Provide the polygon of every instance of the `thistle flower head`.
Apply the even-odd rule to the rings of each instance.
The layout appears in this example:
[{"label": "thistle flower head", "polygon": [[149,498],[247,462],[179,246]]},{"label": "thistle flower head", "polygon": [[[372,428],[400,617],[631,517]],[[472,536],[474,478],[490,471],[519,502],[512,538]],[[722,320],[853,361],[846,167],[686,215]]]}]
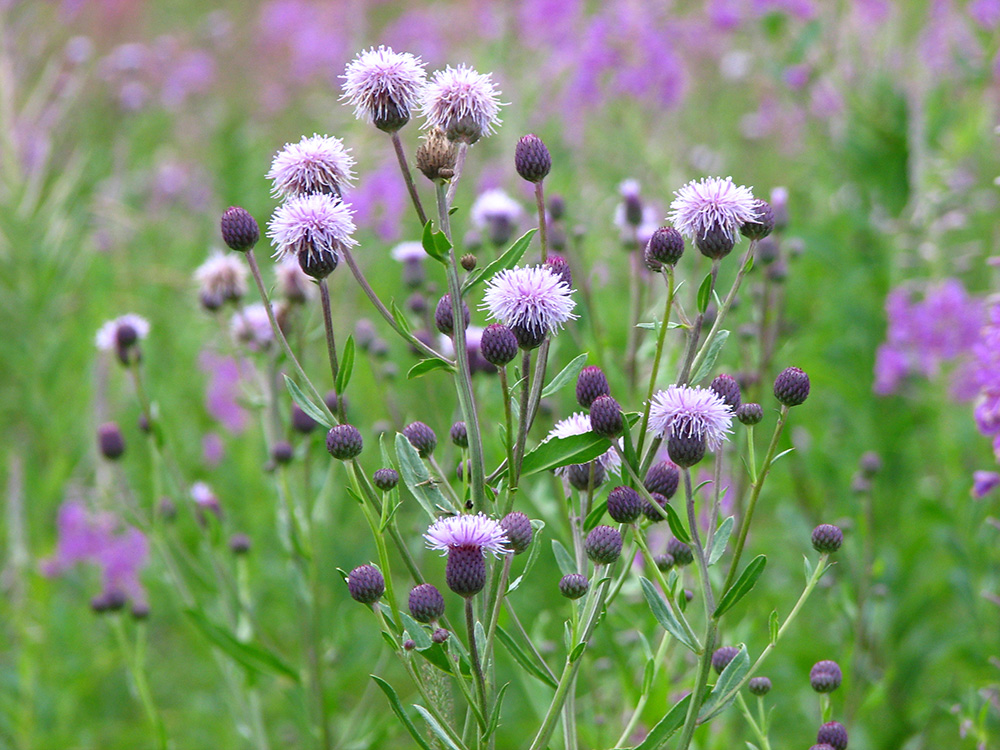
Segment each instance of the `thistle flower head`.
[{"label": "thistle flower head", "polygon": [[723,399],[710,389],[674,385],[665,390],[657,392],[653,397],[650,410],[649,431],[661,437],[704,438],[709,450],[718,450],[730,431],[733,412]]},{"label": "thistle flower head", "polygon": [[355,163],[340,139],[316,134],[310,137],[303,136],[299,143],[289,143],[275,155],[266,177],[274,182],[272,193],[277,197],[289,198],[295,196],[313,193],[331,193],[338,194],[355,179],[352,169]]},{"label": "thistle flower head", "polygon": [[355,230],[351,209],[338,198],[325,194],[312,194],[293,197],[276,210],[268,226],[268,235],[276,249],[274,257],[279,258],[292,257],[300,260],[304,253],[307,258],[319,260],[328,253],[338,260],[342,250],[357,244],[351,235]]},{"label": "thistle flower head", "polygon": [[458,549],[475,549],[492,552],[496,555],[506,553],[508,540],[507,535],[499,523],[483,513],[474,515],[447,516],[436,521],[424,535],[428,548],[447,552]]},{"label": "thistle flower head", "polygon": [[261,302],[253,305],[249,305],[238,311],[232,317],[230,323],[230,329],[234,339],[245,344],[254,351],[260,351],[266,349],[273,340],[274,336],[266,310]]},{"label": "thistle flower head", "polygon": [[499,321],[509,327],[518,326],[534,331],[556,332],[567,321],[578,317],[572,312],[576,303],[570,296],[572,291],[558,275],[545,266],[528,266],[504,270],[498,273],[488,282],[481,308],[489,311],[489,317]]},{"label": "thistle flower head", "polygon": [[394,246],[390,252],[391,259],[403,263],[423,261],[427,256],[425,251],[421,242],[417,241],[404,241]]},{"label": "thistle flower head", "polygon": [[490,74],[482,74],[463,64],[455,68],[449,66],[443,71],[436,71],[426,88],[422,108],[423,114],[427,121],[424,128],[441,128],[451,140],[465,139],[472,144],[482,136],[490,136],[501,121],[498,116],[500,107],[499,92]]},{"label": "thistle flower head", "polygon": [[[553,438],[563,438],[592,432],[590,417],[587,413],[577,412],[564,419],[557,422],[546,436],[546,440]],[[620,459],[616,451],[612,448],[594,460],[605,471],[618,473],[620,468]],[[570,467],[565,466],[555,469],[556,476],[566,476]]]},{"label": "thistle flower head", "polygon": [[391,48],[380,45],[377,49],[373,48],[359,53],[348,65],[342,78],[344,82],[344,93],[341,98],[348,101],[355,109],[355,116],[392,133],[407,123],[413,110],[420,102],[426,83],[426,74],[421,59],[409,53],[396,53]]},{"label": "thistle flower head", "polygon": [[703,239],[711,232],[719,232],[734,243],[740,238],[740,226],[757,218],[755,200],[750,188],[735,185],[730,177],[724,178],[706,178],[699,181],[692,181],[674,193],[676,197],[671,204],[670,220],[676,229],[693,240]]},{"label": "thistle flower head", "polygon": [[105,322],[98,331],[95,338],[96,347],[102,351],[113,351],[120,346],[130,346],[135,342],[144,338],[149,334],[150,326],[147,320],[138,315],[130,313],[118,318]]},{"label": "thistle flower head", "polygon": [[217,299],[222,302],[239,300],[246,294],[247,288],[246,278],[247,270],[244,264],[238,256],[214,251],[207,260],[196,269],[194,276],[195,280],[199,285],[199,292],[203,297],[207,296]]}]

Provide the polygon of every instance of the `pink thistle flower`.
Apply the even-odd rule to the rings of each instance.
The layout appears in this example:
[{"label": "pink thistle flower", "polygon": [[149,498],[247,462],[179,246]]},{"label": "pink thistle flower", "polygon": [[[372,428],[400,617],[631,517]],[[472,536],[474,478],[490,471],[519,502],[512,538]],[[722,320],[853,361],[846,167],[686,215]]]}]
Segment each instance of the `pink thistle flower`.
[{"label": "pink thistle flower", "polygon": [[288,198],[311,193],[331,193],[339,195],[344,186],[349,186],[355,177],[351,169],[355,163],[340,139],[315,134],[310,137],[303,136],[298,143],[288,144],[276,154],[266,177],[274,182],[272,193],[276,196]]},{"label": "pink thistle flower", "polygon": [[499,523],[484,514],[448,516],[435,521],[424,536],[429,549],[439,550],[446,553],[456,549],[474,549],[491,552],[498,556],[507,553],[508,536]]},{"label": "pink thistle flower", "polygon": [[674,385],[657,393],[652,397],[648,431],[661,438],[670,436],[704,438],[708,449],[714,451],[719,449],[731,430],[733,412],[723,399],[709,389]]},{"label": "pink thistle flower", "polygon": [[[590,416],[583,412],[577,412],[557,422],[550,431],[545,439],[569,437],[588,433],[592,431]],[[619,454],[612,448],[594,460],[605,470],[615,473],[619,473],[621,464]],[[568,466],[556,468],[554,473],[559,476],[565,476],[569,470]]]},{"label": "pink thistle flower", "polygon": [[325,253],[331,253],[337,261],[343,249],[356,245],[357,241],[351,236],[355,230],[351,209],[338,198],[327,194],[318,193],[293,197],[276,210],[268,226],[268,235],[276,249],[273,257],[280,258],[290,257],[299,259],[304,252],[310,258],[319,261]]},{"label": "pink thistle flower", "polygon": [[427,82],[422,60],[409,53],[395,53],[391,47],[380,46],[376,49],[372,48],[359,54],[347,67],[344,76],[344,93],[341,98],[348,101],[355,109],[355,116],[392,133],[405,125],[414,109],[419,105]]},{"label": "pink thistle flower", "polygon": [[741,225],[757,218],[754,196],[750,188],[735,185],[730,177],[724,178],[710,178],[690,182],[674,193],[676,197],[672,203],[669,219],[677,230],[694,240],[705,237],[713,230],[719,230],[734,243],[739,241]]},{"label": "pink thistle flower", "polygon": [[427,120],[423,128],[442,128],[451,140],[463,139],[472,144],[482,136],[490,136],[501,122],[499,116],[499,92],[490,74],[481,74],[464,64],[454,68],[449,66],[443,71],[437,71],[427,86],[422,106],[423,115]]},{"label": "pink thistle flower", "polygon": [[559,275],[544,266],[529,266],[503,270],[488,281],[481,308],[489,311],[489,318],[497,320],[509,327],[518,326],[537,332],[544,331],[555,332],[566,322],[579,317],[572,312],[576,304],[570,295],[572,291]]}]

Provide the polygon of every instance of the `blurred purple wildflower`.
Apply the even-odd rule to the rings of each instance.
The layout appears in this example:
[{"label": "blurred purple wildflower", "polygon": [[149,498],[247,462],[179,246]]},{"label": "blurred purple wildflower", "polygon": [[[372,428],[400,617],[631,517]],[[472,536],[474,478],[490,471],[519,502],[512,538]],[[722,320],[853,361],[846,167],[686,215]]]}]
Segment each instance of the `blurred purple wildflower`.
[{"label": "blurred purple wildflower", "polygon": [[356,212],[355,217],[359,225],[374,226],[374,230],[383,241],[391,241],[397,239],[401,233],[400,220],[408,205],[409,200],[404,182],[400,179],[398,163],[393,159],[383,162],[378,168],[364,173],[357,188],[352,191],[352,206]]},{"label": "blurred purple wildflower", "polygon": [[1000,473],[989,471],[975,471],[973,474],[973,486],[971,492],[972,496],[976,499],[982,498],[998,486],[1000,486]]},{"label": "blurred purple wildflower", "polygon": [[131,329],[135,334],[135,340],[142,340],[149,334],[150,326],[146,319],[136,314],[128,313],[118,318],[105,322],[98,331],[95,338],[95,344],[100,351],[114,351],[121,336],[121,332],[126,329]]},{"label": "blurred purple wildflower", "polygon": [[199,368],[210,376],[205,396],[205,407],[209,414],[218,421],[230,432],[236,434],[241,433],[246,427],[248,415],[239,402],[240,367],[236,359],[229,357],[223,357],[206,350],[199,357]]}]

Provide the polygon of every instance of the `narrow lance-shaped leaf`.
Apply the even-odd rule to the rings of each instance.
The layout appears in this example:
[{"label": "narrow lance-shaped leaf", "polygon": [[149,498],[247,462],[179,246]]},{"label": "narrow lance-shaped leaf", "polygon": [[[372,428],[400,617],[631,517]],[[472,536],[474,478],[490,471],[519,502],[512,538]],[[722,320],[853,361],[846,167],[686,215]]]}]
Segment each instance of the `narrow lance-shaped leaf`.
[{"label": "narrow lance-shaped leaf", "polygon": [[761,575],[766,564],[766,556],[760,555],[750,562],[730,589],[724,594],[717,607],[713,616],[718,617],[730,609],[744,597],[754,586]]},{"label": "narrow lance-shaped leaf", "polygon": [[390,708],[407,730],[418,746],[424,750],[431,750],[430,746],[422,734],[412,722],[406,714],[404,709],[394,689],[385,681],[374,675],[370,675],[389,700]]},{"label": "narrow lance-shaped leaf", "polygon": [[639,577],[644,596],[654,616],[663,628],[694,653],[698,653],[699,645],[692,640],[653,584],[647,578]]},{"label": "narrow lance-shaped leaf", "polygon": [[339,366],[335,386],[338,396],[346,391],[352,375],[355,358],[355,343],[353,335],[349,335],[345,343],[343,352]]}]

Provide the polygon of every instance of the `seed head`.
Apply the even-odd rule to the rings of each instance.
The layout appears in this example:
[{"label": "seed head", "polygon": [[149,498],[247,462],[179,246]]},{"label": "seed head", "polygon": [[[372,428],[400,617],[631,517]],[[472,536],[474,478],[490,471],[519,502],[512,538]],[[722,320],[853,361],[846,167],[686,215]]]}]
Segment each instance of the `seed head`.
[{"label": "seed head", "polygon": [[420,104],[426,85],[426,75],[421,59],[409,53],[396,53],[391,48],[380,45],[377,49],[373,48],[361,52],[348,65],[342,78],[344,82],[344,93],[341,98],[353,106],[356,117],[372,124],[386,132],[396,132],[408,122],[412,112]]},{"label": "seed head", "polygon": [[720,675],[726,667],[738,654],[740,649],[734,646],[722,646],[713,653],[711,661],[713,669]]},{"label": "seed head", "polygon": [[584,575],[576,574],[567,574],[561,578],[558,585],[561,594],[565,597],[572,600],[578,599],[584,596],[587,592],[589,588],[589,581]]},{"label": "seed head", "polygon": [[362,565],[351,571],[348,578],[348,587],[351,597],[360,603],[371,605],[378,601],[385,592],[385,581],[381,572],[373,565]]},{"label": "seed head", "polygon": [[609,494],[607,502],[608,513],[615,522],[628,524],[636,521],[642,513],[643,499],[637,491],[627,486],[620,486],[613,489]]},{"label": "seed head", "polygon": [[812,687],[816,692],[825,693],[831,692],[837,689],[840,685],[842,681],[842,672],[839,666],[835,661],[829,660],[823,660],[815,664],[810,671],[810,683]]},{"label": "seed head", "polygon": [[802,404],[807,399],[810,389],[810,383],[808,375],[802,370],[796,367],[789,367],[778,375],[774,383],[774,394],[776,399],[785,406],[794,406]]},{"label": "seed head", "polygon": [[243,207],[231,206],[222,215],[220,223],[221,235],[227,246],[236,251],[245,252],[252,249],[256,244],[260,236],[259,226],[256,221]]},{"label": "seed head", "polygon": [[347,424],[334,425],[328,432],[326,439],[326,447],[331,456],[340,460],[346,460],[353,459],[361,453],[363,446],[363,440],[360,432],[353,425]]},{"label": "seed head", "polygon": [[811,536],[812,544],[815,550],[821,553],[832,553],[838,551],[843,542],[843,533],[838,527],[830,524],[821,524],[814,529]]},{"label": "seed head", "polygon": [[419,170],[431,181],[449,180],[453,177],[457,158],[457,147],[446,135],[443,130],[435,128],[427,134],[415,154],[416,164]]},{"label": "seed head", "polygon": [[408,605],[412,617],[419,622],[424,623],[434,622],[442,616],[445,610],[445,601],[439,590],[431,584],[425,583],[413,588],[409,594]]},{"label": "seed head", "polygon": [[606,396],[610,394],[610,387],[606,376],[601,368],[597,366],[589,366],[583,368],[578,376],[576,387],[576,397],[579,404],[585,408],[589,409],[592,403],[600,396]]},{"label": "seed head", "polygon": [[450,140],[463,140],[471,145],[481,137],[491,135],[499,123],[500,93],[492,80],[491,74],[481,74],[464,64],[454,68],[449,66],[443,71],[435,72],[426,88],[422,106],[422,112],[427,121],[424,127],[441,128]]},{"label": "seed head", "polygon": [[397,471],[391,468],[383,468],[374,472],[373,477],[373,482],[377,488],[384,492],[389,491],[396,487],[399,481],[399,475]]},{"label": "seed head", "polygon": [[437,439],[433,429],[423,422],[417,421],[408,425],[403,429],[402,433],[422,458],[428,457],[433,451],[437,444]]},{"label": "seed head", "polygon": [[509,548],[517,555],[523,553],[529,546],[533,538],[533,531],[529,518],[524,513],[515,511],[508,514],[501,519],[500,524],[508,539]]},{"label": "seed head", "polygon": [[519,175],[528,182],[537,183],[542,181],[548,174],[551,168],[551,156],[547,148],[540,138],[532,133],[521,137],[515,147],[515,168]]},{"label": "seed head", "polygon": [[622,540],[620,532],[615,528],[601,524],[590,531],[585,541],[585,550],[588,557],[596,564],[603,564],[610,565],[617,561],[621,553],[622,547]]},{"label": "seed head", "polygon": [[289,143],[275,155],[266,177],[273,181],[272,195],[286,199],[315,193],[339,195],[355,179],[352,170],[354,161],[340,139],[316,134],[310,137],[303,136],[299,142],[294,144]]}]

